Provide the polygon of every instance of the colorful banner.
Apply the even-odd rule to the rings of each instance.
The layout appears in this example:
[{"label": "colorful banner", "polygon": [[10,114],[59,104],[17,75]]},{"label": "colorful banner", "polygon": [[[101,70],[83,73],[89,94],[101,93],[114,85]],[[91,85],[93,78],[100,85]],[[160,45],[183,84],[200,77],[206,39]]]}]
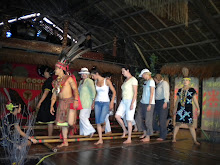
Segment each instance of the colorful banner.
[{"label": "colorful banner", "polygon": [[202,109],[202,128],[203,130],[216,131],[220,131],[220,78],[209,78],[211,79],[203,80],[203,92]]},{"label": "colorful banner", "polygon": [[[178,89],[182,88],[183,86],[183,80],[182,82],[183,78],[181,77],[177,78],[175,78],[175,84],[174,99],[175,104],[176,102]],[[191,79],[190,87],[194,88],[196,90],[197,94],[196,96],[198,100],[199,90],[199,82],[198,78],[190,77]],[[197,128],[197,122],[198,116],[196,115],[197,113],[196,114],[197,109],[193,103],[193,121],[194,121],[193,123],[195,128]],[[183,124],[182,123],[181,128],[187,128],[189,127],[185,124]]]}]

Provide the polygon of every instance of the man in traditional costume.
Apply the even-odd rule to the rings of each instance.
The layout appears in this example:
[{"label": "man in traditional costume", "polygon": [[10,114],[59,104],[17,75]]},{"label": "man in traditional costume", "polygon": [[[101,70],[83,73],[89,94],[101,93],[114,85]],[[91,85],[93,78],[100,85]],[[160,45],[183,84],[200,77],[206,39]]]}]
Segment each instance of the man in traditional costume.
[{"label": "man in traditional costume", "polygon": [[76,118],[77,114],[76,110],[78,110],[82,109],[82,107],[80,101],[76,80],[74,75],[70,75],[69,71],[68,73],[69,67],[69,63],[90,49],[83,50],[79,49],[79,44],[83,41],[82,37],[81,40],[69,50],[64,50],[55,66],[55,75],[58,75],[57,79],[52,82],[53,88],[53,94],[51,100],[51,104],[50,113],[54,115],[55,110],[54,110],[53,106],[57,100],[57,96],[59,99],[59,103],[56,114],[56,121],[57,125],[62,127],[62,131],[63,143],[57,146],[58,148],[66,146],[68,146],[67,133],[68,135],[68,127],[73,127],[76,123]]}]

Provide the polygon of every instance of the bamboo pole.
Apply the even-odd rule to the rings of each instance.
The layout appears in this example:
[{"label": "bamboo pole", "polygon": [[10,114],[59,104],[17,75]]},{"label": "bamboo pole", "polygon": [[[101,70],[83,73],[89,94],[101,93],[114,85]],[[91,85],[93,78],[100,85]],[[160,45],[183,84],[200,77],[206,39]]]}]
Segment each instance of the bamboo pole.
[{"label": "bamboo pole", "polygon": [[[99,137],[95,137],[91,138],[81,138],[67,139],[69,143],[70,142],[75,142],[86,141],[90,141],[99,140]],[[63,142],[63,140],[59,139],[39,139],[38,138],[37,143],[54,143]],[[120,136],[112,136],[108,137],[102,137],[103,140],[119,139],[123,139],[128,137],[126,136],[122,138],[121,136]],[[132,138],[138,137],[141,135],[131,135]]]},{"label": "bamboo pole", "polygon": [[44,145],[52,151],[55,152],[57,152],[57,148],[56,148],[50,144],[48,143],[43,143]]},{"label": "bamboo pole", "polygon": [[[37,126],[33,126],[32,129],[38,130],[42,129],[46,129],[49,127],[46,125],[38,126],[37,124]],[[121,126],[118,125],[111,125],[111,128],[117,128]],[[30,127],[28,126],[21,126],[22,129],[27,129]],[[54,129],[59,129],[62,127],[58,126],[54,126]],[[92,124],[92,126],[96,128],[96,124]],[[79,125],[76,125],[76,128],[79,128]]]},{"label": "bamboo pole", "polygon": [[[34,136],[35,139],[53,139],[60,138],[60,136]],[[101,135],[104,137],[111,136],[122,136],[122,133],[112,133],[110,134],[105,134]],[[68,136],[68,138],[86,138],[87,136],[87,138],[91,135],[86,136],[82,135],[74,135],[72,136]],[[133,132],[132,135],[139,135],[143,134],[143,132]],[[98,134],[94,134],[93,137],[98,137]]]},{"label": "bamboo pole", "polygon": [[136,43],[134,43],[135,46],[142,58],[147,68],[149,69],[150,67],[147,62],[143,54],[140,49]]}]

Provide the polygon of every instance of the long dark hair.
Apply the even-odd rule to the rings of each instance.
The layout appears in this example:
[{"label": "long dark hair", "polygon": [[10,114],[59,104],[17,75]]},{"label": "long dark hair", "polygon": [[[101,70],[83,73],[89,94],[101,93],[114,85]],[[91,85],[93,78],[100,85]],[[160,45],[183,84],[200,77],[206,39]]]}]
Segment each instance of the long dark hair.
[{"label": "long dark hair", "polygon": [[91,70],[91,74],[96,74],[97,72],[100,76],[101,75],[101,71],[100,73],[99,69],[96,68],[96,66],[93,66]]},{"label": "long dark hair", "polygon": [[130,74],[134,76],[135,76],[135,70],[134,72],[135,69],[129,65],[126,65],[121,68],[124,68],[125,70],[129,70]]}]

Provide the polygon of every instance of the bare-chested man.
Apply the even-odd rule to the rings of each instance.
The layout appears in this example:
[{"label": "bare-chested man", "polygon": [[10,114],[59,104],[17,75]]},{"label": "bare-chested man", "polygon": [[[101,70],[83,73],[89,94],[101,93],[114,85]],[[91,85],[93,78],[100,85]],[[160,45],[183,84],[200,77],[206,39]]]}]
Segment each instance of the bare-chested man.
[{"label": "bare-chested man", "polygon": [[53,88],[54,86],[51,102],[51,106],[50,113],[54,115],[54,110],[53,106],[57,99],[57,95],[59,99],[59,105],[57,111],[56,117],[56,121],[57,125],[62,127],[63,143],[57,146],[59,148],[64,146],[68,146],[67,133],[68,135],[68,126],[72,127],[76,122],[76,115],[77,117],[76,109],[78,106],[78,97],[79,99],[77,85],[73,78],[69,75],[65,75],[68,66],[60,62],[57,62],[55,66],[55,75],[58,75],[57,79],[53,81]]}]

